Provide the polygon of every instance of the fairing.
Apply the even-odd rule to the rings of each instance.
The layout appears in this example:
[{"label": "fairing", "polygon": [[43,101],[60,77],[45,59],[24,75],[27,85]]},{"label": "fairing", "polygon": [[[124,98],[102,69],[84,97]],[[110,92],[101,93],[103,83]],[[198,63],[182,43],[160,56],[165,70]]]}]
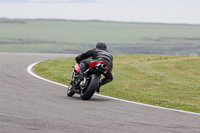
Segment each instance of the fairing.
[{"label": "fairing", "polygon": [[103,64],[107,65],[107,70],[106,71],[107,73],[109,69],[108,64],[107,62],[103,61],[92,61],[89,66],[89,69],[93,68],[95,66],[99,63],[103,63]]},{"label": "fairing", "polygon": [[77,73],[80,73],[80,64],[76,63],[75,67],[74,68]]}]

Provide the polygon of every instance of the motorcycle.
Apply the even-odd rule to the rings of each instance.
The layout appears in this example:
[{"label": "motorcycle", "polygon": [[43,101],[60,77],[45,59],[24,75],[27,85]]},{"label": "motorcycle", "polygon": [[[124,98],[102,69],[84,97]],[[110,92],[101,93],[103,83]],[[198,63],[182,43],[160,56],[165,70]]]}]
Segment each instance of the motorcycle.
[{"label": "motorcycle", "polygon": [[82,80],[79,78],[77,78],[80,73],[80,64],[76,62],[75,66],[73,67],[73,71],[71,81],[69,86],[67,90],[67,95],[70,97],[72,97],[75,93],[80,94],[81,99],[84,100],[88,100],[94,95],[95,91],[99,92],[100,85],[101,79],[101,75],[107,73],[109,69],[108,64],[107,62],[103,61],[91,61],[91,62],[88,69],[83,73],[84,77]]}]

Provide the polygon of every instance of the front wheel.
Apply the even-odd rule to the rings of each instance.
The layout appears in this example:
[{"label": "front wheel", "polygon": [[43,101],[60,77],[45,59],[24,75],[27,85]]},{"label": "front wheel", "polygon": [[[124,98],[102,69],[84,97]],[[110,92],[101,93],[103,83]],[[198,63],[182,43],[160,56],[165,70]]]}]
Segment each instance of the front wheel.
[{"label": "front wheel", "polygon": [[72,83],[70,83],[69,87],[67,89],[67,94],[70,98],[71,97],[75,94],[72,89],[73,85],[72,87]]},{"label": "front wheel", "polygon": [[99,83],[100,77],[95,74],[92,74],[90,80],[88,87],[83,90],[82,89],[80,95],[82,100],[88,100],[94,95],[95,91],[99,86]]}]

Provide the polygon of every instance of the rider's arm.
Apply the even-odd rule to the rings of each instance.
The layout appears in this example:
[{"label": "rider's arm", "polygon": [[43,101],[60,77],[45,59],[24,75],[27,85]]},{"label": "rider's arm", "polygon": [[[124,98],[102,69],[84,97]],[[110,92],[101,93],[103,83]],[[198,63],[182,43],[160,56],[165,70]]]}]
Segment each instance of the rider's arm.
[{"label": "rider's arm", "polygon": [[75,58],[76,61],[79,62],[83,60],[93,56],[95,53],[95,49],[92,49],[84,53],[82,53]]}]

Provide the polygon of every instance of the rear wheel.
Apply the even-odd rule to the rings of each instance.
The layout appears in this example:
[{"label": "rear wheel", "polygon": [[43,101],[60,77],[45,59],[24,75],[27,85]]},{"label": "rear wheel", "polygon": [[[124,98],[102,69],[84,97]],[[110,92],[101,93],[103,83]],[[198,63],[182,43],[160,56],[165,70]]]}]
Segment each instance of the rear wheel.
[{"label": "rear wheel", "polygon": [[100,77],[95,74],[92,74],[90,80],[88,87],[87,87],[84,89],[82,89],[80,95],[82,100],[88,100],[94,95],[95,91],[99,86],[99,79]]}]

